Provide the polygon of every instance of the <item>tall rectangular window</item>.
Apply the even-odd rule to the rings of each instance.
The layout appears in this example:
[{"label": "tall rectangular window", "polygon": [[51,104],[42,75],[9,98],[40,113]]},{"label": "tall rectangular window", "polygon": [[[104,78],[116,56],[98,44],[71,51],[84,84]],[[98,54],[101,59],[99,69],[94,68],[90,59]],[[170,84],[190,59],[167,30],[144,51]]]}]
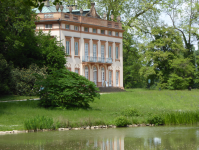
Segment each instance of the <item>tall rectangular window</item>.
[{"label": "tall rectangular window", "polygon": [[119,73],[120,72],[116,71],[116,86],[119,86]]},{"label": "tall rectangular window", "polygon": [[117,32],[116,31],[115,36],[119,36],[119,33]]},{"label": "tall rectangular window", "polygon": [[113,47],[109,46],[108,57],[111,58],[111,48]]},{"label": "tall rectangular window", "polygon": [[70,55],[70,42],[68,41],[66,41],[66,54]]},{"label": "tall rectangular window", "polygon": [[75,55],[78,55],[78,42],[75,42]]},{"label": "tall rectangular window", "polygon": [[67,23],[65,27],[66,29],[70,29],[70,27]]},{"label": "tall rectangular window", "polygon": [[109,35],[111,36],[112,35],[112,31],[109,31]]},{"label": "tall rectangular window", "polygon": [[79,74],[79,69],[75,69],[75,73]]},{"label": "tall rectangular window", "polygon": [[105,30],[101,30],[101,34],[105,34]]},{"label": "tall rectangular window", "polygon": [[119,58],[118,53],[118,47],[116,47],[116,59],[118,59]]}]

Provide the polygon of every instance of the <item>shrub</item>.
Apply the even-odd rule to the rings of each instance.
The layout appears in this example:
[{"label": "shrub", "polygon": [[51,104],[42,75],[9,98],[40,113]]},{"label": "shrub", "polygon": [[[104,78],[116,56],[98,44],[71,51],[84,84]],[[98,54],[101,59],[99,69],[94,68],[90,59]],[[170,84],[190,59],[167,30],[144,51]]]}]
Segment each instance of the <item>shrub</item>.
[{"label": "shrub", "polygon": [[100,97],[100,94],[96,92],[98,89],[94,83],[88,80],[84,77],[79,75],[76,73],[69,71],[66,69],[59,69],[61,70],[52,71],[52,74],[49,74],[45,79],[37,74],[38,81],[36,86],[38,90],[41,85],[45,88],[40,92],[41,98],[40,105],[44,107],[50,107],[71,108],[88,108],[89,106],[89,102],[93,102],[94,101],[94,97]]},{"label": "shrub", "polygon": [[148,122],[151,124],[155,124],[156,126],[159,125],[163,125],[164,123],[164,119],[160,116],[152,116],[152,117],[148,119]]},{"label": "shrub", "polygon": [[53,119],[51,118],[46,117],[42,116],[36,116],[36,117],[25,121],[24,124],[25,129],[30,130],[45,129],[50,129],[54,128],[53,125]]},{"label": "shrub", "polygon": [[115,125],[118,127],[124,127],[128,125],[129,123],[130,125],[130,123],[126,117],[124,116],[120,116],[116,118],[115,121]]},{"label": "shrub", "polygon": [[33,64],[31,65],[30,65],[28,69],[22,68],[23,69],[16,68],[12,70],[12,77],[14,84],[14,88],[13,93],[17,95],[27,95],[25,96],[31,95],[29,96],[35,95],[39,91],[33,90],[33,89],[36,79],[35,75],[33,74],[39,74],[44,77],[47,73],[46,70],[48,69],[45,67],[40,69],[37,65]]},{"label": "shrub", "polygon": [[127,116],[139,116],[139,114],[137,110],[133,108],[129,108],[125,109],[123,112],[122,110],[122,115]]}]

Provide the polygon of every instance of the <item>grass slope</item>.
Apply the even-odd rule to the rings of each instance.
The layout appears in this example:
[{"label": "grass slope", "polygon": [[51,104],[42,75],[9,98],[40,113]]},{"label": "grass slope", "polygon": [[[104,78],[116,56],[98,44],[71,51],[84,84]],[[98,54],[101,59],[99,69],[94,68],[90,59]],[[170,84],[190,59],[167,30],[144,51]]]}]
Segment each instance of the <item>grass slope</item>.
[{"label": "grass slope", "polygon": [[13,102],[5,103],[0,103],[0,131],[7,130],[24,129],[24,121],[28,119],[32,118],[38,115],[48,117],[52,117],[55,122],[59,121],[61,124],[69,122],[70,126],[79,126],[87,124],[92,124],[94,125],[106,123],[107,124],[113,124],[113,122],[116,117],[121,115],[122,111],[128,108],[133,108],[137,109],[139,116],[129,117],[129,121],[130,120],[135,123],[147,123],[148,117],[152,115],[159,114],[172,111],[199,111],[199,90],[195,90],[189,91],[185,90],[179,91],[173,91],[165,90],[159,91],[153,90],[135,89],[131,89],[126,92],[116,93],[102,94],[100,99],[96,99],[91,105],[91,109],[85,110],[81,109],[75,110],[59,110],[53,109],[53,110],[41,108],[37,106],[38,101]]}]

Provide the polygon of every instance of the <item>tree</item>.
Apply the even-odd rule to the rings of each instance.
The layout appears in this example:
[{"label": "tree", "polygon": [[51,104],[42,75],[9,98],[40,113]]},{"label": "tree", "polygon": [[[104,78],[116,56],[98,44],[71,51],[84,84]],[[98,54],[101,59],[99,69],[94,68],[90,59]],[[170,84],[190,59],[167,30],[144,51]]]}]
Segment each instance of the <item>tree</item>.
[{"label": "tree", "polygon": [[139,51],[137,47],[137,43],[132,39],[133,35],[129,33],[125,32],[124,31],[123,38],[123,64],[124,78],[124,87],[127,88],[140,88],[144,87],[145,83],[142,77],[140,76],[139,71],[142,66],[142,64],[140,60],[141,56],[140,57]]},{"label": "tree", "polygon": [[152,34],[154,38],[154,40],[149,43],[144,51],[143,60],[145,61],[145,65],[140,69],[140,73],[147,79],[151,79],[152,80],[151,84],[153,84],[157,82],[159,87],[163,88],[174,89],[182,89],[187,88],[190,84],[193,77],[194,71],[195,70],[194,66],[191,62],[191,58],[186,58],[184,54],[186,54],[187,50],[183,46],[183,44],[181,36],[172,29],[174,28],[167,28],[163,27],[161,28],[156,28],[152,30]]},{"label": "tree", "polygon": [[42,77],[38,75],[36,75],[38,80],[36,84],[37,89],[38,91],[41,85],[45,88],[44,89],[40,91],[40,95],[42,95],[40,103],[41,106],[46,107],[50,107],[71,108],[87,108],[89,107],[89,103],[94,101],[94,97],[100,97],[100,94],[96,92],[98,89],[95,84],[84,77],[79,75],[76,73],[69,71],[66,69],[59,69],[61,70],[52,71],[52,74],[49,74],[45,79]]},{"label": "tree", "polygon": [[50,72],[57,69],[62,69],[66,66],[63,66],[66,64],[66,60],[65,56],[64,47],[59,40],[58,42],[56,38],[56,37],[51,38],[50,32],[47,34],[45,34],[41,31],[40,31],[36,33],[36,41],[37,46],[35,50],[38,50],[34,52],[34,58],[33,62],[36,64],[40,67],[46,66],[48,68],[47,71]]},{"label": "tree", "polygon": [[34,63],[40,67],[47,66],[49,72],[54,69],[64,68],[64,64],[66,63],[65,57],[64,48],[59,41],[56,41],[56,37],[54,38],[51,37],[50,34],[45,34],[41,31],[37,33],[35,31],[35,22],[36,20],[34,12],[31,9],[31,7],[23,4],[29,0],[20,0],[17,1],[13,0],[9,0],[7,1],[2,1],[0,7],[1,14],[0,25],[0,52],[8,62],[13,62],[14,67],[24,68],[28,68],[30,64]]}]

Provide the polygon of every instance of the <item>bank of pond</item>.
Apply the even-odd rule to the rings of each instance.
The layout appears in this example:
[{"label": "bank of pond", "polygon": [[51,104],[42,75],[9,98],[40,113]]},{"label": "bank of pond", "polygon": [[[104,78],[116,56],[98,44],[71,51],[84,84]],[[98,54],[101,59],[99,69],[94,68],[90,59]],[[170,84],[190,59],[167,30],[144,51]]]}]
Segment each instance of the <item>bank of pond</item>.
[{"label": "bank of pond", "polygon": [[83,129],[91,129],[102,128],[123,127],[130,127],[145,126],[149,126],[170,125],[190,125],[197,124],[199,121],[199,111],[176,111],[164,113],[156,115],[149,115],[147,119],[143,122],[139,124],[137,119],[136,119],[139,115],[136,109],[132,108],[128,108],[121,113],[122,115],[117,117],[112,121],[108,124],[103,121],[104,120],[93,121],[89,118],[80,122],[70,122],[69,120],[65,121],[54,121],[53,118],[43,116],[39,116],[39,115],[33,118],[27,119],[24,122],[24,129],[27,130],[32,131],[36,131],[46,129],[53,130],[60,129],[58,130]]}]

